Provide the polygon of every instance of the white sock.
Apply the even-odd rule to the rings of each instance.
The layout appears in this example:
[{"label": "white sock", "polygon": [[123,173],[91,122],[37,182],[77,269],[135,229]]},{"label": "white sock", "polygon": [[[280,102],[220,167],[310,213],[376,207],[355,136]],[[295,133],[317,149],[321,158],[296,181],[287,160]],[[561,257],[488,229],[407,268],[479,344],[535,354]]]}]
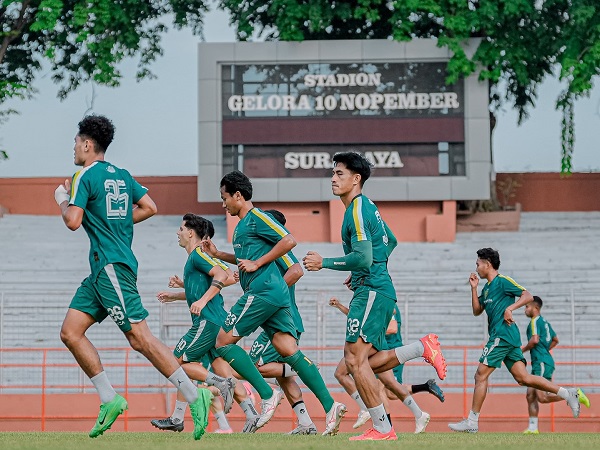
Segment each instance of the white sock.
[{"label": "white sock", "polygon": [[388,434],[391,430],[391,424],[389,421],[383,404],[373,408],[367,408],[371,416],[373,425],[374,428],[381,433]]},{"label": "white sock", "polygon": [[357,391],[350,395],[352,399],[354,399],[358,405],[361,411],[365,411],[368,409],[367,408],[364,402]]},{"label": "white sock", "polygon": [[247,398],[247,399],[243,401],[239,404],[241,408],[245,414],[247,420],[248,419],[253,418],[259,415],[254,406],[250,398]]},{"label": "white sock", "polygon": [[410,360],[418,358],[423,356],[424,349],[423,345],[421,341],[417,341],[410,344],[394,348],[394,351],[399,362],[399,364],[403,364]]},{"label": "white sock", "polygon": [[176,402],[174,410],[171,416],[172,422],[175,423],[183,422],[185,413],[188,403],[184,401],[182,401],[176,400]]},{"label": "white sock", "polygon": [[409,395],[403,402],[410,410],[412,412],[416,419],[420,418],[422,415],[422,411],[415,401],[412,396]]},{"label": "white sock", "polygon": [[303,401],[299,401],[293,405],[292,409],[293,409],[297,416],[299,425],[304,426],[309,426],[313,423],[306,409],[305,403]]},{"label": "white sock", "polygon": [[214,414],[215,417],[217,421],[218,425],[221,430],[225,430],[230,429],[230,426],[225,415],[224,411],[219,411]]},{"label": "white sock", "polygon": [[219,376],[218,376],[211,372],[208,372],[208,374],[205,381],[208,385],[212,386],[216,384],[217,383],[221,383],[225,381],[225,379]]},{"label": "white sock", "polygon": [[114,398],[117,393],[112,386],[105,372],[103,371],[90,379],[96,389],[100,397],[101,403],[105,403],[109,402]]},{"label": "white sock", "polygon": [[529,430],[537,430],[538,428],[538,417],[530,417],[529,420]]},{"label": "white sock", "polygon": [[566,388],[560,387],[557,393],[557,395],[566,400],[569,396],[569,392]]},{"label": "white sock", "polygon": [[198,398],[197,387],[194,385],[186,374],[182,367],[179,367],[172,375],[168,377],[168,380],[181,392],[188,403],[194,403]]},{"label": "white sock", "polygon": [[478,423],[478,420],[480,413],[476,413],[472,411],[470,411],[468,416],[468,420],[475,423]]},{"label": "white sock", "polygon": [[297,373],[289,364],[285,363],[283,364],[282,377],[292,377],[296,375],[297,375]]}]

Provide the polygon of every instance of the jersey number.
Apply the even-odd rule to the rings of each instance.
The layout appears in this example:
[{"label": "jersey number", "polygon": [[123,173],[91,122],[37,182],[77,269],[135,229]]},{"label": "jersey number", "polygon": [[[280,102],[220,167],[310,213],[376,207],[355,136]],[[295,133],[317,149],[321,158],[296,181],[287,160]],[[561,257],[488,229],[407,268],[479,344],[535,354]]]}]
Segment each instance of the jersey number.
[{"label": "jersey number", "polygon": [[107,179],[104,184],[105,190],[107,192],[106,199],[107,219],[122,219],[127,216],[129,200],[129,196],[127,192],[120,192],[125,189],[125,182],[122,180],[117,180]]}]

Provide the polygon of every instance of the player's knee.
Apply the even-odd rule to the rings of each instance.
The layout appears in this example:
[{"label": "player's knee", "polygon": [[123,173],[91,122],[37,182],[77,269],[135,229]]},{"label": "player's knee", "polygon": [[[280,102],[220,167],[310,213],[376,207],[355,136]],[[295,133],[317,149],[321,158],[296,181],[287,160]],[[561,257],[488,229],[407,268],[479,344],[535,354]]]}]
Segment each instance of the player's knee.
[{"label": "player's knee", "polygon": [[515,381],[520,385],[522,386],[524,385],[528,385],[530,380],[529,379],[529,375],[525,374],[515,374],[514,377]]}]

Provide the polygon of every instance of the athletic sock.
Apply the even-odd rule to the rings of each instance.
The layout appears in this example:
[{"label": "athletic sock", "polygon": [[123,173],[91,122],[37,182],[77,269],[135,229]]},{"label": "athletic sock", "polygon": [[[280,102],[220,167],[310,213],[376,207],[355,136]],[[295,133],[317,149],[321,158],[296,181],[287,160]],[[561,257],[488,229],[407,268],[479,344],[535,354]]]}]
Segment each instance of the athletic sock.
[{"label": "athletic sock", "polygon": [[559,388],[557,395],[566,400],[569,396],[569,392],[566,388],[560,387]]},{"label": "athletic sock", "polygon": [[469,413],[468,418],[468,420],[476,424],[478,423],[478,420],[480,413],[476,413],[471,410]]},{"label": "athletic sock", "polygon": [[172,423],[176,423],[183,422],[185,413],[188,403],[183,401],[176,400],[176,402],[174,410],[171,416]]},{"label": "athletic sock", "polygon": [[273,394],[273,390],[264,379],[256,367],[252,362],[248,354],[240,347],[234,344],[230,344],[216,349],[218,354],[228,362],[234,370],[250,383],[257,391],[262,400],[271,398]]},{"label": "athletic sock", "polygon": [[414,394],[421,392],[425,392],[428,391],[428,384],[426,383],[422,384],[414,385],[411,386],[411,392]]},{"label": "athletic sock", "polygon": [[110,402],[117,394],[110,382],[105,371],[103,371],[98,374],[90,379],[99,394],[100,400],[102,404]]},{"label": "athletic sock", "polygon": [[394,348],[394,351],[399,362],[399,364],[403,364],[410,360],[418,358],[423,356],[424,349],[423,345],[419,340],[410,344]]},{"label": "athletic sock", "polygon": [[198,396],[197,388],[192,382],[189,378],[184,371],[182,367],[179,367],[172,375],[168,377],[168,380],[181,392],[188,403],[193,403],[197,400]]},{"label": "athletic sock", "polygon": [[373,428],[374,428],[381,433],[386,434],[391,431],[391,422],[389,421],[383,404],[373,408],[367,408],[370,414],[372,419]]},{"label": "athletic sock", "polygon": [[538,429],[538,417],[530,417],[529,420],[529,425],[528,429],[533,431]]},{"label": "athletic sock", "polygon": [[259,415],[254,406],[250,398],[245,399],[247,400],[243,400],[240,404],[240,406],[246,417],[246,419],[249,419],[255,417]]},{"label": "athletic sock", "polygon": [[314,393],[321,403],[326,413],[329,412],[334,403],[334,401],[325,384],[322,377],[315,364],[299,350],[296,353],[288,357],[283,358],[284,362],[288,363],[297,373],[300,378],[310,390]]},{"label": "athletic sock", "polygon": [[[391,424],[392,424],[391,419],[391,415],[389,412],[387,415],[388,420],[390,423]],[[393,428],[393,425],[392,426]]]},{"label": "athletic sock", "polygon": [[297,375],[296,370],[295,372],[289,364],[283,364],[282,367],[282,377],[292,377]]},{"label": "athletic sock", "polygon": [[215,413],[214,414],[215,418],[217,421],[218,425],[221,430],[225,430],[230,429],[230,426],[225,415],[224,411],[219,411]]},{"label": "athletic sock", "polygon": [[403,402],[410,410],[413,414],[415,418],[419,419],[422,415],[422,411],[418,405],[415,401],[412,396],[408,395]]},{"label": "athletic sock", "polygon": [[358,391],[357,391],[350,395],[352,399],[356,400],[355,401],[358,405],[361,411],[365,411],[368,409],[367,408]]},{"label": "athletic sock", "polygon": [[208,372],[205,382],[209,385],[213,386],[217,383],[223,383],[225,380],[225,378],[218,376],[212,372]]},{"label": "athletic sock", "polygon": [[302,400],[292,405],[292,408],[296,414],[298,421],[299,425],[304,426],[309,426],[313,423],[311,418],[306,409],[305,403]]}]

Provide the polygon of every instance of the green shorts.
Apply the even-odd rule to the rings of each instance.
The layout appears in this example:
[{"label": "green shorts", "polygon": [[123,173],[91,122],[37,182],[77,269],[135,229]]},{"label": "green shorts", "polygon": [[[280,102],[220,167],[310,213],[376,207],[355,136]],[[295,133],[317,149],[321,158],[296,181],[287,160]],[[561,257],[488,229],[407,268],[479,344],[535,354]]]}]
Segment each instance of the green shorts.
[{"label": "green shorts", "polygon": [[483,350],[482,355],[479,360],[479,362],[490,367],[499,368],[501,367],[502,362],[504,362],[507,368],[510,370],[515,362],[521,361],[526,365],[526,361],[520,348],[510,344],[507,342],[499,338],[494,338],[489,340]]},{"label": "green shorts", "polygon": [[375,349],[382,350],[387,348],[385,337],[388,325],[393,315],[394,308],[396,307],[396,300],[371,290],[366,287],[356,291],[349,306],[349,310],[347,318],[346,342],[356,342],[360,336],[366,343],[371,343]]},{"label": "green shorts", "polygon": [[298,332],[293,320],[292,314],[289,306],[276,306],[266,301],[261,297],[250,292],[247,292],[233,305],[224,322],[223,329],[226,332],[233,330],[233,335],[237,337],[242,336],[248,336],[254,332],[257,328],[262,327],[269,339],[277,332],[283,332],[291,334],[294,338],[298,339]]},{"label": "green shorts", "polygon": [[[189,330],[179,341],[174,350],[174,354],[176,358],[182,358],[184,362],[202,362],[204,356],[211,353],[215,345],[217,336],[220,330],[220,326],[205,320],[201,320],[198,325],[194,325]],[[212,354],[212,359],[216,358],[216,354]]]},{"label": "green shorts", "polygon": [[[249,356],[254,364],[263,365],[273,362],[285,363],[282,357],[273,346],[270,340],[264,331],[263,331],[254,341],[249,352]],[[299,337],[296,342],[299,343]]]},{"label": "green shorts", "polygon": [[550,381],[552,380],[553,372],[555,371],[555,367],[553,365],[547,364],[542,361],[532,361],[532,369],[531,371],[532,375],[542,376],[544,378]]},{"label": "green shorts", "polygon": [[106,265],[99,273],[95,280],[90,276],[84,280],[76,292],[69,306],[71,308],[89,314],[99,323],[103,321],[109,315],[121,330],[125,333],[131,331],[131,323],[138,323],[146,319],[148,312],[143,306],[136,284],[137,278],[134,272],[126,265],[119,263]]}]

